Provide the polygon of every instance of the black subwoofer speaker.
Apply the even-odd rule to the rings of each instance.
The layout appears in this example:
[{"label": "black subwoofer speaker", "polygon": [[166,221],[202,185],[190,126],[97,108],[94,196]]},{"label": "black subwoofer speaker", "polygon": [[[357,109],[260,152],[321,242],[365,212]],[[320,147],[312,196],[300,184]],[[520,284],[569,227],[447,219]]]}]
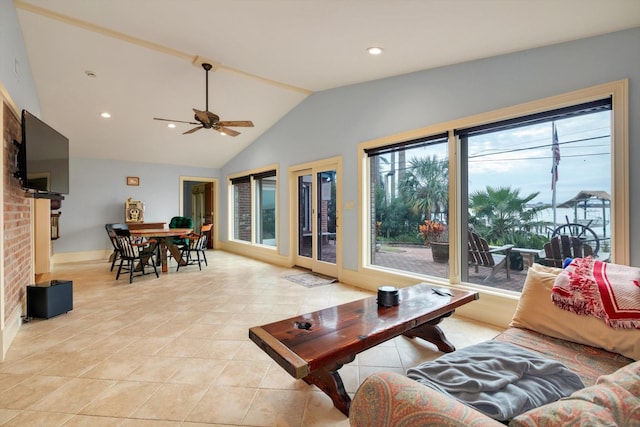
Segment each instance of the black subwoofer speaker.
[{"label": "black subwoofer speaker", "polygon": [[43,318],[47,319],[67,312],[73,310],[73,286],[72,281],[58,280],[51,281],[27,286],[27,317]]}]

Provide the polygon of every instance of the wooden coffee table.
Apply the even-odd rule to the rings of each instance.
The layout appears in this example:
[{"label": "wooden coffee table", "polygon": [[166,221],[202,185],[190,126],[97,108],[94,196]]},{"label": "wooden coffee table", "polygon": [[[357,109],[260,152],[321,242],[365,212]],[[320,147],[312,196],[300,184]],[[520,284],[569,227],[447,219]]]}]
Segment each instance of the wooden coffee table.
[{"label": "wooden coffee table", "polygon": [[[478,293],[437,287],[426,284],[419,284],[399,290],[400,304],[392,307],[378,307],[376,296],[328,308],[249,329],[249,337],[255,343],[293,377],[317,386],[331,398],[335,406],[347,416],[351,400],[345,389],[338,371],[343,365],[352,362],[357,354],[402,334],[410,338],[419,337],[433,343],[443,352],[455,351],[455,347],[446,339],[443,332],[437,325],[442,319],[451,315],[457,307],[478,299]],[[447,292],[435,293],[434,289]]]}]

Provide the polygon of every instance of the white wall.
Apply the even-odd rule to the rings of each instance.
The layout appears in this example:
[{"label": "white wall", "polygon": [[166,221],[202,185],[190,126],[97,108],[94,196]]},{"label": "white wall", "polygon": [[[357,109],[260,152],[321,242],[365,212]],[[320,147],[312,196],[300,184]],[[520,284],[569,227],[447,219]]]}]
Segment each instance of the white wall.
[{"label": "white wall", "polygon": [[[629,77],[630,89],[629,151],[632,164],[640,162],[640,28],[471,62],[331,90],[311,95],[247,149],[223,167],[222,176],[273,163],[279,163],[282,178],[279,182],[279,242],[288,242],[288,187],[286,172],[289,166],[338,155],[344,156],[343,202],[357,199],[357,143],[369,140],[584,88]],[[640,266],[640,187],[640,169],[630,167],[631,260],[633,265]],[[344,210],[343,215],[343,265],[345,269],[357,270],[358,225],[361,214],[356,210]],[[221,225],[227,222],[227,202],[226,187],[221,184],[220,211]],[[220,240],[227,240],[227,229],[220,227]],[[279,249],[281,255],[289,255],[288,248],[282,244]]]}]

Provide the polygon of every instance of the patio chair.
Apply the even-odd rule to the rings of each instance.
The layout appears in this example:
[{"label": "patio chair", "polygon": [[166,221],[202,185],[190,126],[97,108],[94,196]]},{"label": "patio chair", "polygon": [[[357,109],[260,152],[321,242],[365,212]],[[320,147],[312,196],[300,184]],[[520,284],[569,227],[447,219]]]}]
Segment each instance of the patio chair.
[{"label": "patio chair", "polygon": [[491,268],[491,272],[482,282],[487,282],[491,280],[500,268],[504,267],[506,271],[507,279],[510,279],[510,272],[509,259],[511,251],[514,245],[509,244],[498,247],[490,247],[485,239],[481,238],[476,232],[469,231],[468,236],[469,258],[469,263],[474,265],[476,274],[479,270],[479,267],[486,267]]},{"label": "patio chair", "polygon": [[545,255],[544,261],[547,266],[562,268],[565,259],[570,258],[580,258],[593,255],[593,251],[590,245],[582,242],[578,237],[566,235],[557,235],[552,238],[550,242],[545,243],[544,247]]}]

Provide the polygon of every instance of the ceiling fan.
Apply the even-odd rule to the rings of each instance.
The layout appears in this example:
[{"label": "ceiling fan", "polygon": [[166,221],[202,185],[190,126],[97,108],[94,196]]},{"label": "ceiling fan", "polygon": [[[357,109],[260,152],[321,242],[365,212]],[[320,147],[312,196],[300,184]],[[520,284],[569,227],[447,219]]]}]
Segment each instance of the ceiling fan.
[{"label": "ceiling fan", "polygon": [[205,71],[206,85],[206,103],[205,110],[203,111],[193,108],[194,114],[195,112],[194,118],[197,122],[189,121],[173,120],[154,117],[154,120],[193,124],[198,126],[182,133],[183,135],[193,133],[201,129],[213,129],[224,135],[236,136],[241,133],[228,128],[231,127],[254,127],[253,123],[250,121],[220,121],[220,117],[208,110],[208,76],[209,72],[212,68],[212,65],[208,63],[202,63],[202,66]]}]

